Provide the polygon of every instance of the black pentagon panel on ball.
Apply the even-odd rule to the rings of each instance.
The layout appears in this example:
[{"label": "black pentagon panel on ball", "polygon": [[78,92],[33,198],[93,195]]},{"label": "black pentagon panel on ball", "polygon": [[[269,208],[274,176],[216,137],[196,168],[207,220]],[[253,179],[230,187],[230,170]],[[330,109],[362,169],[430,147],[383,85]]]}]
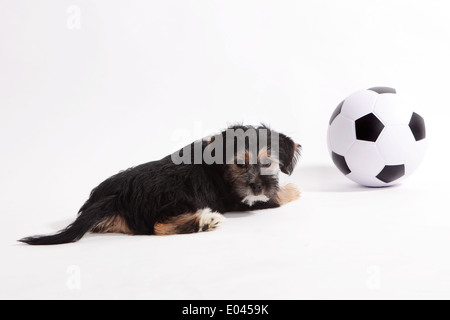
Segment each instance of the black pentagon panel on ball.
[{"label": "black pentagon panel on ball", "polygon": [[345,175],[349,174],[351,171],[348,166],[346,161],[344,157],[334,152],[332,152],[332,159],[337,168]]},{"label": "black pentagon panel on ball", "polygon": [[405,175],[405,167],[402,163],[402,165],[386,165],[382,170],[376,177],[377,178],[382,181],[386,183],[391,183]]},{"label": "black pentagon panel on ball", "polygon": [[392,94],[396,94],[396,89],[388,87],[375,87],[367,89],[373,91],[379,94],[385,94],[389,93]]},{"label": "black pentagon panel on ball", "polygon": [[378,138],[383,130],[385,126],[372,112],[362,117],[355,121],[356,136],[358,140],[368,141],[373,142],[377,141]]},{"label": "black pentagon panel on ball", "polygon": [[426,138],[426,132],[424,119],[419,115],[417,113],[413,113],[413,114],[409,123],[409,126],[413,134],[416,141],[418,141],[422,140]]},{"label": "black pentagon panel on ball", "polygon": [[331,125],[335,118],[340,114],[342,110],[342,106],[343,106],[345,100],[341,102],[337,107],[333,113],[330,119],[329,124],[330,125]]}]

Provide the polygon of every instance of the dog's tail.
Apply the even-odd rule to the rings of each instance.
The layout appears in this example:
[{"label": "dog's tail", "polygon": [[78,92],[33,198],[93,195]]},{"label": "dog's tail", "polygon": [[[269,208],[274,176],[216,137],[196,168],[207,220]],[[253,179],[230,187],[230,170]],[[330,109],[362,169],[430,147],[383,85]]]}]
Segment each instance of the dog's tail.
[{"label": "dog's tail", "polygon": [[78,241],[80,239],[102,221],[112,214],[111,209],[111,197],[107,197],[91,205],[89,201],[84,205],[80,211],[80,213],[75,221],[64,229],[53,235],[45,235],[28,237],[18,240],[21,242],[31,245],[52,245],[69,243]]}]

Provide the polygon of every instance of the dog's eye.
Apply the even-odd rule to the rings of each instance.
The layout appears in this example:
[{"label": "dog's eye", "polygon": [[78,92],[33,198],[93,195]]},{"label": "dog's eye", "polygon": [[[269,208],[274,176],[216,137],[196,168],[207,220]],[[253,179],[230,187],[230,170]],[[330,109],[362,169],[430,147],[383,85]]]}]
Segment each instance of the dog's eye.
[{"label": "dog's eye", "polygon": [[261,163],[261,167],[266,168],[270,167],[272,163],[270,159],[267,159],[262,162]]}]

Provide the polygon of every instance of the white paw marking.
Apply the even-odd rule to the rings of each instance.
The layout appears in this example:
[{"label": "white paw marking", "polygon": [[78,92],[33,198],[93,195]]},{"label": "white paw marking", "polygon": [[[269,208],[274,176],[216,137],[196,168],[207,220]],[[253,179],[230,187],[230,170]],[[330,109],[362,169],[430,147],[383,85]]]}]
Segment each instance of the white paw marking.
[{"label": "white paw marking", "polygon": [[210,208],[206,208],[201,210],[200,209],[199,231],[199,232],[212,231],[219,227],[226,219],[223,215],[217,212],[212,212]]}]

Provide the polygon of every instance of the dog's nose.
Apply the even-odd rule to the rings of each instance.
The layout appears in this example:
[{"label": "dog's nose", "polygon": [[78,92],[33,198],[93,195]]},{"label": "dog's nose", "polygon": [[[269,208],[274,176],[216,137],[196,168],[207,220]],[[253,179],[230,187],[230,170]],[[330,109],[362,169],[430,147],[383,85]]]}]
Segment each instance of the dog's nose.
[{"label": "dog's nose", "polygon": [[257,182],[258,183],[250,183],[250,186],[252,190],[255,194],[259,194],[262,190],[263,187],[261,183]]}]

